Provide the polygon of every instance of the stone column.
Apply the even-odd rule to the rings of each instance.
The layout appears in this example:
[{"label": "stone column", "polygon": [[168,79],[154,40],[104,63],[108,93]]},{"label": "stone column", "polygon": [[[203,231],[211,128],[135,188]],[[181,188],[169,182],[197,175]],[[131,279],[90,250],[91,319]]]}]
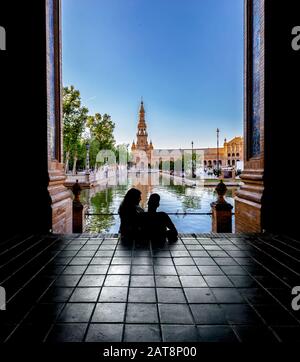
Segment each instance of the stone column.
[{"label": "stone column", "polygon": [[60,0],[46,0],[46,47],[47,51],[46,56],[46,63],[47,108],[47,136],[48,140],[47,144],[48,154],[48,169],[49,181],[48,190],[51,201],[52,216],[51,225],[51,230],[55,233],[72,233],[72,197],[71,193],[64,185],[66,179],[63,162],[63,152],[62,147],[63,143],[62,118],[62,104],[61,53],[61,7]]},{"label": "stone column", "polygon": [[216,188],[218,198],[216,202],[211,203],[212,211],[212,233],[232,233],[232,212],[233,206],[224,199],[224,195],[226,194],[227,188],[222,179]]},{"label": "stone column", "polygon": [[244,44],[245,49],[244,72],[244,155],[244,170],[241,175],[242,185],[236,194],[235,203],[235,218],[236,232],[251,232],[258,233],[263,231],[264,209],[262,201],[265,187],[264,182],[265,152],[265,85],[264,81],[265,77],[265,0],[245,0],[245,21]]}]

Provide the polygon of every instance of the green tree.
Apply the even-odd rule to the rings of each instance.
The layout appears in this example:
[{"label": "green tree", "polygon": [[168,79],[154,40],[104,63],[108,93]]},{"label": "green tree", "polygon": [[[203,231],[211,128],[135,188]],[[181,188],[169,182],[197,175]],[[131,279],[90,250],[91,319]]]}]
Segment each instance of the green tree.
[{"label": "green tree", "polygon": [[90,130],[91,135],[93,140],[94,138],[98,142],[98,146],[99,150],[109,150],[114,149],[115,141],[113,132],[115,128],[115,123],[111,119],[109,115],[105,113],[103,116],[99,113],[97,113],[93,116],[89,116],[87,122],[87,126]]},{"label": "green tree", "polygon": [[81,103],[81,99],[79,90],[76,90],[72,84],[71,86],[63,88],[63,122],[64,126],[63,133],[64,143],[63,141],[64,149],[65,171],[68,171],[69,167],[69,162],[71,158],[73,161],[73,173],[75,173],[78,156],[79,152],[81,152],[82,148],[81,138],[85,128],[88,117],[88,108],[84,107]]}]

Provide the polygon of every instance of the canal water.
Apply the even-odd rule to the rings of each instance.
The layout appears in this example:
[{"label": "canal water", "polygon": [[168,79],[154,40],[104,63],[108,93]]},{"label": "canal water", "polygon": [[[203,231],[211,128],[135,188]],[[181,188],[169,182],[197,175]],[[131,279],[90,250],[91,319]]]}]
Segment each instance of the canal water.
[{"label": "canal water", "polygon": [[[132,187],[138,188],[142,193],[142,199],[140,204],[146,211],[147,207],[147,201],[151,193],[158,193],[161,197],[160,206],[158,211],[163,211],[169,213],[186,213],[186,215],[169,215],[180,233],[207,233],[211,232],[211,215],[190,215],[194,213],[210,213],[211,209],[210,205],[217,197],[214,187],[210,187],[198,186],[194,187],[180,184],[172,179],[160,175],[154,180],[149,178],[146,183],[134,174],[134,177],[129,174],[125,181],[120,182],[110,182],[106,185],[102,185],[88,190],[83,190],[81,194],[81,201],[88,206],[88,214],[105,214],[103,215],[91,215],[86,217],[86,232],[97,233],[105,232],[110,233],[118,233],[120,223],[118,215],[109,215],[112,214],[117,214],[119,206],[128,190]],[[226,200],[234,206],[234,195],[237,189],[234,187],[228,187]],[[233,219],[233,228],[234,226],[234,217]]]}]

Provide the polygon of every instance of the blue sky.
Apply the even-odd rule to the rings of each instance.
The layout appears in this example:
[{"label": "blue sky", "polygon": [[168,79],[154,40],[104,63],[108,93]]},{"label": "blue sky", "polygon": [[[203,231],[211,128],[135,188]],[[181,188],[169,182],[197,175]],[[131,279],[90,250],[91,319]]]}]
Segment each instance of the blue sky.
[{"label": "blue sky", "polygon": [[216,147],[216,128],[220,127],[220,139],[242,135],[243,103],[243,0],[62,0],[63,8],[63,85],[73,85],[81,91],[82,100],[92,113],[109,113],[116,124],[115,135],[117,143],[131,143],[135,137],[141,96],[144,100],[149,137],[156,148],[189,148],[193,139],[195,147]]}]

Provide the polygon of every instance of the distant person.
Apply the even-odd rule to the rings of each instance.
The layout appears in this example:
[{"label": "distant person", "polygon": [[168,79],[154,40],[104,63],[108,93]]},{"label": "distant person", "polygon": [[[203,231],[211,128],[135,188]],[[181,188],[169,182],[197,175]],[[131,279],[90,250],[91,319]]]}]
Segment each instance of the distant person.
[{"label": "distant person", "polygon": [[145,224],[144,229],[147,237],[154,242],[161,243],[166,241],[173,242],[177,241],[178,237],[178,233],[176,228],[167,213],[163,212],[157,212],[157,208],[159,207],[160,203],[160,198],[159,194],[153,193],[155,194],[150,195],[148,202],[148,212],[144,214]]},{"label": "distant person", "polygon": [[126,194],[119,208],[118,212],[120,217],[121,223],[119,232],[121,233],[121,238],[126,241],[139,240],[142,236],[142,221],[141,216],[144,212],[143,208],[140,207],[139,204],[141,200],[141,192],[137,189],[131,188]]}]

